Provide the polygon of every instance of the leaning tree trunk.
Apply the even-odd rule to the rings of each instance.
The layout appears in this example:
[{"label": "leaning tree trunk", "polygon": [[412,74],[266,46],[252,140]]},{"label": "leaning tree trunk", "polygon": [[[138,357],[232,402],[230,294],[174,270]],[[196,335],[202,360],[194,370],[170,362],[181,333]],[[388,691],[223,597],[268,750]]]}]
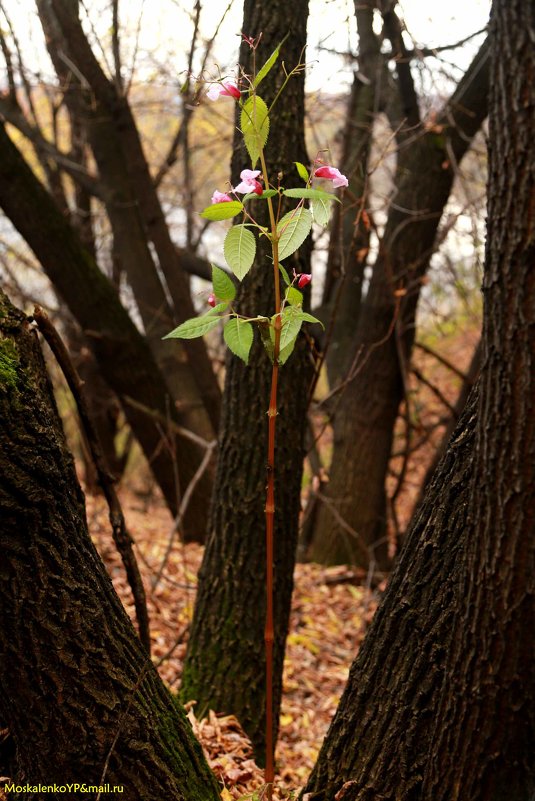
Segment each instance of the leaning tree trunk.
[{"label": "leaning tree trunk", "polygon": [[362,553],[368,549],[369,560],[388,568],[386,537],[386,503],[385,482],[399,405],[404,395],[404,379],[410,359],[415,327],[415,313],[422,279],[427,269],[441,215],[452,188],[455,172],[452,160],[460,161],[487,114],[488,48],[485,42],[438,120],[436,130],[423,133],[411,146],[405,143],[398,156],[398,191],[389,215],[367,296],[361,307],[352,347],[355,358],[342,396],[335,409],[333,426],[334,442],[327,502],[319,511],[311,555],[314,560],[328,564],[352,562],[362,564]]},{"label": "leaning tree trunk", "polygon": [[[0,708],[16,744],[15,784],[53,784],[124,785],[123,798],[135,801],[168,798],[186,801],[219,799],[218,789],[183,712],[163,684],[144,651],[106,573],[88,534],[83,497],[66,443],[38,344],[23,315],[12,307],[5,295],[0,292],[0,551]],[[29,791],[16,795],[20,798],[40,798],[42,794]],[[66,797],[56,792],[51,798]]]},{"label": "leaning tree trunk", "polygon": [[[265,621],[265,527],[267,428],[271,366],[259,341],[255,342],[248,367],[231,355],[228,360],[222,415],[222,429],[209,535],[200,575],[196,606],[183,677],[182,698],[197,700],[201,712],[209,708],[236,714],[252,740],[258,758],[263,761],[265,746],[265,662],[263,637]],[[274,721],[279,717],[284,647],[288,626],[298,528],[307,395],[311,377],[306,342],[300,340],[288,364],[282,368],[279,380],[279,407],[276,455]],[[281,0],[265,5],[246,0],[242,30],[252,36],[263,34],[256,56],[258,69],[288,33],[280,57],[290,69],[298,63],[305,47],[308,0],[297,0],[289,22],[286,4]],[[302,76],[292,79],[275,107],[266,153],[267,164],[273,181],[280,170],[289,186],[297,175],[292,161],[307,162],[304,140],[304,84]],[[273,314],[272,272],[267,249],[260,239],[258,260],[244,282],[238,305],[242,314]],[[275,68],[261,86],[261,94],[269,106],[284,77]],[[241,142],[233,163],[234,176],[250,162]],[[308,249],[302,247],[300,262],[295,261],[286,269],[307,272]],[[249,47],[243,44],[239,60],[246,73],[250,73],[252,65]],[[264,201],[258,201],[253,212],[260,223],[269,225]]]},{"label": "leaning tree trunk", "polygon": [[[183,423],[180,412],[170,406],[168,389],[146,343],[122,305],[113,286],[84,249],[73,229],[61,214],[51,197],[30,169],[1,124],[0,126],[0,205],[31,248],[60,296],[66,303],[89,341],[104,378],[120,399],[126,418],[142,448],[169,507],[174,515],[177,511],[177,488],[174,476],[177,467],[182,491],[187,487],[205,453],[185,438],[169,435],[170,449],[164,442],[166,421]],[[191,499],[184,522],[185,539],[197,539],[202,536],[211,484],[206,475],[199,483]],[[173,448],[177,462],[173,462]],[[159,419],[150,416],[159,414]]]},{"label": "leaning tree trunk", "polygon": [[482,373],[448,449],[430,485],[384,599],[351,672],[348,684],[306,789],[308,801],[402,799],[426,801],[532,801],[535,791],[535,657],[532,634],[535,615],[535,547],[533,511],[535,504],[535,230],[529,212],[535,204],[535,163],[531,146],[535,135],[535,52],[530,32],[535,30],[535,6],[518,0],[496,0],[492,20],[493,55],[490,108],[490,166]]}]

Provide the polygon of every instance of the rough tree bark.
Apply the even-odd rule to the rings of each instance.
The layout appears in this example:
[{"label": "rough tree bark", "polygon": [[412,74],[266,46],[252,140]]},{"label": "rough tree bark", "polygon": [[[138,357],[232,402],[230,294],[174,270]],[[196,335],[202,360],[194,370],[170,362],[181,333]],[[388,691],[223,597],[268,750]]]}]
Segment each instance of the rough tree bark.
[{"label": "rough tree bark", "polygon": [[[133,289],[149,340],[163,372],[167,377],[176,400],[182,400],[192,428],[206,438],[211,438],[210,425],[216,432],[219,419],[220,392],[202,339],[176,343],[162,342],[161,337],[173,327],[173,317],[180,322],[195,315],[186,277],[170,235],[144,153],[138,131],[127,99],[114,82],[106,76],[90,46],[78,16],[79,3],[72,0],[38,0],[37,7],[55,69],[66,90],[65,97],[71,111],[84,126],[98,167],[100,180],[105,187],[105,202],[113,231],[116,248]],[[174,307],[169,306],[150,248],[152,243]],[[207,411],[210,420],[203,419]]]},{"label": "rough tree bark", "polygon": [[[141,646],[88,534],[83,497],[66,443],[36,336],[30,331],[24,315],[15,310],[0,291],[0,509],[2,524],[0,536],[0,576],[3,588],[0,598],[0,708],[16,744],[14,783],[25,785],[83,782],[92,785],[124,785],[124,798],[135,801],[169,798],[179,801],[216,801],[220,794],[184,713],[163,684]],[[28,791],[16,795],[20,798],[39,798],[42,794]]]},{"label": "rough tree bark", "polygon": [[481,376],[421,507],[383,601],[349,677],[349,681],[305,792],[308,801],[360,801],[410,799],[416,801],[531,801],[535,792],[535,657],[532,634],[535,615],[535,369],[535,232],[532,212],[535,207],[535,164],[532,147],[535,130],[535,53],[531,35],[535,28],[535,6],[518,0],[495,0],[491,24],[493,57],[490,106],[490,163],[483,344],[484,352]]},{"label": "rough tree bark", "polygon": [[[84,249],[73,229],[59,211],[50,195],[36,177],[0,124],[0,206],[32,249],[60,296],[65,302],[85,333],[104,377],[121,401],[125,415],[146,456],[171,511],[177,513],[177,489],[174,479],[175,470],[172,455],[163,442],[162,422],[153,419],[130,402],[132,398],[149,410],[154,410],[165,419],[183,423],[179,413],[168,403],[169,391],[145,341],[121,304],[113,286]],[[202,534],[209,500],[210,482],[206,480],[199,483],[192,497],[184,524],[184,537],[198,539]],[[187,486],[204,454],[200,448],[181,437],[171,438],[175,450],[182,490]]]},{"label": "rough tree bark", "polygon": [[[319,510],[311,555],[314,560],[324,563],[362,563],[362,542],[367,546],[370,556],[381,567],[387,567],[385,481],[399,405],[404,395],[404,380],[413,344],[415,313],[422,279],[429,263],[439,222],[455,177],[455,164],[460,162],[487,114],[488,48],[485,42],[437,122],[436,130],[423,132],[412,145],[399,149],[395,203],[391,207],[367,295],[361,306],[351,351],[356,358],[334,416],[334,448],[327,495],[330,501]],[[344,521],[345,527],[333,515],[332,506]],[[403,298],[396,295],[398,290],[407,291]]]},{"label": "rough tree bark", "polygon": [[[264,625],[265,621],[265,515],[267,426],[271,365],[259,340],[255,342],[248,368],[240,360],[229,355],[223,404],[220,446],[209,534],[201,571],[196,604],[183,678],[182,698],[198,700],[197,710],[204,712],[209,708],[236,714],[252,740],[258,759],[263,760],[265,745]],[[288,364],[282,368],[279,380],[279,414],[277,426],[276,479],[274,701],[274,720],[278,719],[281,692],[284,646],[288,625],[298,527],[307,394],[312,374],[306,342],[300,339]],[[243,30],[249,36],[263,35],[255,58],[258,69],[288,33],[279,58],[291,69],[302,60],[306,39],[308,0],[297,0],[290,22],[286,4],[281,0],[265,5],[245,0]],[[290,187],[296,174],[293,161],[307,162],[304,140],[304,84],[302,75],[292,79],[275,107],[265,158],[273,181],[280,170]],[[260,239],[257,261],[245,281],[238,301],[241,314],[273,314],[273,284],[267,248]],[[261,85],[261,94],[269,106],[283,80],[280,69],[274,69]],[[250,163],[239,136],[233,162],[233,176]],[[308,272],[309,248],[301,247],[299,261],[288,262],[287,269]],[[253,212],[261,224],[269,225],[265,201],[258,201]],[[242,44],[240,63],[246,72],[251,72],[252,62],[248,45]]]}]

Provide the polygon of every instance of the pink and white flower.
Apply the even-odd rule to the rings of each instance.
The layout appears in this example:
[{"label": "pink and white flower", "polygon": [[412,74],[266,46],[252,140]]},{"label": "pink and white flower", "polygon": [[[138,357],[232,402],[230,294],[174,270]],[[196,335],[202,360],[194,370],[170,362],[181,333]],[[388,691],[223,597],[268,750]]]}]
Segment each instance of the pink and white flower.
[{"label": "pink and white flower", "polygon": [[241,182],[235,187],[233,191],[241,194],[254,193],[262,196],[263,190],[261,183],[256,179],[260,174],[260,170],[253,170],[245,169],[240,174]]},{"label": "pink and white flower", "polygon": [[348,181],[347,177],[340,173],[339,169],[326,165],[315,170],[314,177],[332,180],[334,188],[341,187],[348,187]]},{"label": "pink and white flower", "polygon": [[210,100],[214,101],[218,100],[220,96],[229,96],[238,99],[241,97],[241,92],[233,82],[229,81],[225,81],[220,83],[213,83],[208,91],[206,95]]},{"label": "pink and white flower", "polygon": [[228,194],[220,192],[216,189],[213,194],[211,199],[211,203],[214,204],[225,202],[231,202],[232,198]]}]

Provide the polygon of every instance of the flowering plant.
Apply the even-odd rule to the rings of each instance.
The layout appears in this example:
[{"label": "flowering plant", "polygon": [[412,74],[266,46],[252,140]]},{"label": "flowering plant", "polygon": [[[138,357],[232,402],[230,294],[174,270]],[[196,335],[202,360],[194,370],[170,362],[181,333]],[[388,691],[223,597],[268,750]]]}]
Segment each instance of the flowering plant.
[{"label": "flowering plant", "polygon": [[[348,181],[337,169],[316,158],[310,171],[301,162],[294,162],[302,186],[287,188],[282,184],[285,175],[278,173],[276,184],[270,180],[264,152],[270,129],[270,116],[277,99],[290,78],[302,69],[302,64],[286,74],[283,84],[270,107],[258,94],[258,87],[275,65],[279,56],[280,44],[257,74],[242,77],[241,88],[234,82],[221,80],[211,84],[206,96],[213,101],[230,96],[240,104],[240,130],[252,164],[241,171],[239,183],[223,192],[215,188],[210,203],[201,213],[202,218],[212,221],[225,221],[240,216],[241,220],[227,231],[224,243],[224,255],[230,272],[241,282],[255,263],[257,244],[255,234],[267,237],[271,247],[275,302],[272,316],[243,317],[233,306],[236,295],[236,284],[227,271],[212,264],[212,289],[208,298],[209,311],[178,326],[165,338],[192,338],[202,336],[222,322],[224,339],[230,350],[247,364],[254,337],[254,324],[258,325],[262,342],[272,363],[271,388],[268,415],[266,525],[266,619],[265,634],[266,656],[266,783],[270,800],[274,773],[273,756],[272,684],[273,648],[273,560],[275,501],[275,435],[276,431],[278,370],[291,356],[303,322],[320,323],[315,317],[303,310],[303,290],[312,280],[312,274],[294,272],[291,278],[283,263],[299,249],[310,233],[314,222],[324,226],[328,223],[332,203],[339,198],[322,188],[330,180],[334,188],[347,186]],[[254,217],[254,203],[266,201],[269,215],[269,226],[262,226]],[[296,202],[295,207],[281,214],[283,200]],[[260,40],[244,37],[253,50]]]}]

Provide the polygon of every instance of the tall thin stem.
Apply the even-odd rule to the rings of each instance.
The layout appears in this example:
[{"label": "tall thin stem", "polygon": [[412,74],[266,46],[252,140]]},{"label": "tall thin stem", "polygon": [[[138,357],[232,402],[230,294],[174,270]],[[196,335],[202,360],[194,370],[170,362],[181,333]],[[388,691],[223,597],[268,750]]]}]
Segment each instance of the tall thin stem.
[{"label": "tall thin stem", "polygon": [[[273,580],[275,500],[275,452],[277,408],[277,397],[281,327],[280,311],[281,307],[278,248],[279,240],[274,209],[270,198],[267,199],[270,219],[275,291],[274,344],[273,361],[268,418],[267,488],[265,512],[266,518],[266,619],[264,636],[266,657],[266,745],[265,782],[267,786],[267,801],[271,801],[274,780],[273,695],[273,672],[274,618],[273,609],[274,603]],[[264,155],[261,149],[260,158],[265,187],[269,188],[268,174]]]}]

